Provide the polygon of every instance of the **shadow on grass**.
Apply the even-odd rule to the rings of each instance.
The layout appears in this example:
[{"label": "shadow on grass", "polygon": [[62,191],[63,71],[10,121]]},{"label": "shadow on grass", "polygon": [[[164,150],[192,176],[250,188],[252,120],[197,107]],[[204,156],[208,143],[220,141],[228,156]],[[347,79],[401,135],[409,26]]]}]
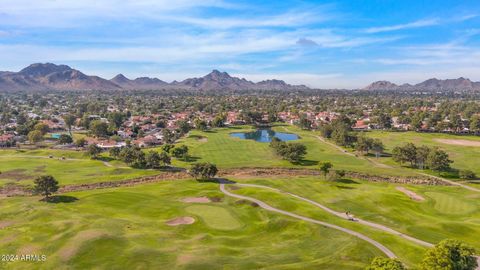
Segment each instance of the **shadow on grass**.
[{"label": "shadow on grass", "polygon": [[229,129],[238,130],[245,129],[245,127],[235,126],[231,126],[227,128]]},{"label": "shadow on grass", "polygon": [[359,182],[349,179],[343,179],[343,178],[338,180],[335,182],[346,184],[360,184]]},{"label": "shadow on grass", "polygon": [[195,162],[201,159],[201,157],[191,156],[190,155],[187,159],[187,160],[181,159],[179,160],[186,162],[190,162],[188,163],[192,162]]},{"label": "shadow on grass", "polygon": [[347,190],[356,189],[354,187],[344,186],[340,185],[336,185],[337,188],[342,189],[349,189]]},{"label": "shadow on grass", "polygon": [[311,166],[318,165],[319,163],[319,161],[309,160],[301,160],[301,161],[294,163],[294,164],[302,166]]},{"label": "shadow on grass", "polygon": [[115,160],[115,159],[111,157],[99,156],[101,157],[97,157],[96,160],[102,161],[105,162],[109,162]]},{"label": "shadow on grass", "polygon": [[160,166],[162,167],[158,168],[160,171],[171,172],[185,172],[186,170],[186,169],[181,167],[167,166]]},{"label": "shadow on grass", "polygon": [[203,183],[210,183],[227,184],[234,184],[237,182],[230,180],[229,180],[225,178],[212,178],[210,179],[197,179],[198,182]]},{"label": "shadow on grass", "polygon": [[213,130],[207,130],[202,132],[206,133],[217,133],[217,131]]},{"label": "shadow on grass", "polygon": [[197,135],[189,135],[188,138],[200,140],[201,139],[205,139],[206,137],[205,136]]},{"label": "shadow on grass", "polygon": [[440,172],[439,175],[444,178],[452,179],[456,179],[460,177],[459,174],[460,171],[457,169],[452,168],[448,170]]},{"label": "shadow on grass", "polygon": [[40,201],[45,201],[48,203],[56,203],[54,204],[61,203],[71,203],[79,200],[78,199],[78,198],[72,196],[60,195],[56,195],[48,198],[48,200],[43,199]]}]

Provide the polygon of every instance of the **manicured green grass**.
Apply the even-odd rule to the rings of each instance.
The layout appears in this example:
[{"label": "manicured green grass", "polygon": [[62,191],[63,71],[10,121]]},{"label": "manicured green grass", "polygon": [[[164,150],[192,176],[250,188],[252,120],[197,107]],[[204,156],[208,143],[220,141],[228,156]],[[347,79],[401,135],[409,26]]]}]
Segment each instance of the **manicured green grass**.
[{"label": "manicured green grass", "polygon": [[245,140],[231,137],[229,134],[235,132],[251,131],[252,127],[247,126],[215,129],[207,132],[203,132],[196,130],[191,131],[189,137],[181,140],[178,144],[183,144],[187,145],[193,158],[191,162],[185,162],[174,159],[174,164],[178,166],[187,167],[193,162],[197,162],[201,161],[214,163],[221,168],[246,167],[293,167],[318,168],[318,163],[328,161],[333,163],[336,169],[340,169],[370,173],[394,175],[412,175],[413,173],[409,170],[402,168],[395,170],[378,167],[365,159],[345,154],[336,148],[321,141],[317,137],[319,134],[315,132],[302,130],[294,126],[284,125],[277,125],[273,129],[277,131],[295,133],[301,137],[297,142],[304,144],[307,148],[307,154],[304,160],[299,164],[293,164],[278,157],[270,147],[268,143],[256,142],[252,140]]},{"label": "manicured green grass", "polygon": [[[387,152],[391,152],[394,147],[411,142],[418,145],[436,146],[448,152],[449,156],[454,162],[451,166],[458,169],[466,169],[474,171],[478,175],[480,175],[480,167],[478,161],[480,158],[480,147],[476,146],[467,146],[447,144],[439,141],[439,139],[460,140],[465,140],[469,141],[480,142],[480,137],[476,136],[463,136],[446,134],[430,133],[404,132],[371,131],[366,133],[369,137],[381,139],[385,146]],[[390,158],[381,158],[387,163],[394,164]]]},{"label": "manicured green grass", "polygon": [[187,212],[192,214],[201,218],[205,224],[211,228],[221,230],[234,230],[240,228],[242,225],[229,211],[224,208],[215,206],[205,205],[193,205],[186,208]]},{"label": "manicured green grass", "polygon": [[[0,185],[7,183],[14,183],[24,185],[31,185],[36,177],[47,174],[52,175],[59,181],[60,185],[89,183],[122,180],[143,176],[157,174],[157,171],[149,170],[142,170],[125,167],[125,164],[114,164],[110,167],[106,166],[101,160],[92,160],[84,155],[83,152],[43,149],[41,150],[23,150],[19,151],[13,150],[0,150]],[[50,154],[54,158],[47,158]],[[67,158],[62,161],[61,157]]]},{"label": "manicured green grass", "polygon": [[[187,203],[181,202],[184,197],[199,196],[222,197],[217,184],[182,180],[125,188],[89,191],[64,194],[79,199],[69,203],[41,203],[38,197],[14,197],[0,200],[0,250],[5,254],[35,253],[48,255],[45,263],[14,262],[3,265],[10,269],[92,269],[259,269],[363,269],[373,257],[383,255],[376,248],[365,242],[341,232],[264,211],[249,204],[241,204],[227,197],[220,202],[204,204]],[[168,226],[164,222],[180,216],[191,216],[197,219],[192,225]],[[226,221],[219,223],[211,221],[228,217]]]},{"label": "manicured green grass", "polygon": [[[363,219],[379,223],[431,243],[435,243],[447,238],[452,238],[464,241],[480,249],[480,243],[477,239],[480,232],[480,194],[457,187],[445,186],[403,185],[405,187],[423,197],[425,201],[415,201],[396,189],[397,185],[385,183],[373,183],[365,181],[349,180],[333,183],[326,182],[320,178],[306,177],[299,178],[271,179],[237,179],[243,182],[251,182],[275,187],[314,200],[340,212],[348,211],[354,215]],[[293,201],[286,195],[278,194],[274,196],[267,189],[263,199],[270,200],[277,198],[274,202],[285,208]],[[242,187],[237,193],[246,192],[252,195],[258,194],[258,190]]]},{"label": "manicured green grass", "polygon": [[438,211],[445,214],[458,215],[466,215],[478,210],[478,209],[467,200],[461,197],[435,192],[426,192],[425,194],[429,197],[433,199],[435,203],[434,208]]}]

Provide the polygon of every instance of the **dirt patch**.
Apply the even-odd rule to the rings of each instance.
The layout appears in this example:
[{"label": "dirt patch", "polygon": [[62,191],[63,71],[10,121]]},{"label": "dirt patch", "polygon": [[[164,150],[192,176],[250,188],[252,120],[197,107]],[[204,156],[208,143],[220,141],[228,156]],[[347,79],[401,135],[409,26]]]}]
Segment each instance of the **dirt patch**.
[{"label": "dirt patch", "polygon": [[177,264],[180,265],[187,264],[191,262],[195,259],[195,256],[187,254],[182,254],[177,257]]},{"label": "dirt patch", "polygon": [[201,137],[203,138],[199,138],[198,141],[201,142],[208,142],[208,138],[206,137]]},{"label": "dirt patch", "polygon": [[0,243],[3,244],[7,244],[13,242],[17,239],[17,235],[12,233],[0,239]]},{"label": "dirt patch", "polygon": [[157,175],[137,178],[127,180],[115,181],[103,182],[88,184],[72,185],[64,186],[59,189],[59,193],[71,192],[76,191],[96,189],[128,186],[132,186],[140,184],[152,183],[159,182],[167,180],[184,179],[189,179],[192,177],[185,172],[181,171],[182,172],[167,172],[161,173]]},{"label": "dirt patch", "polygon": [[10,226],[14,224],[14,222],[10,221],[6,221],[6,220],[4,221],[0,221],[0,229],[3,229]]},{"label": "dirt patch", "polygon": [[176,218],[166,221],[166,224],[170,226],[174,226],[185,225],[193,224],[195,221],[195,219],[191,217],[179,217],[177,218]]},{"label": "dirt patch", "polygon": [[14,183],[8,183],[1,187],[0,188],[0,197],[22,196],[31,195],[32,193],[31,187],[24,186]]},{"label": "dirt patch", "polygon": [[212,202],[216,203],[221,202],[223,201],[223,197],[215,196],[211,196],[213,197],[209,197],[209,198],[211,201]]},{"label": "dirt patch", "polygon": [[204,197],[188,197],[183,199],[182,202],[189,203],[208,203],[212,201],[207,197],[203,196]]},{"label": "dirt patch", "polygon": [[40,250],[38,246],[36,245],[29,244],[24,246],[23,246],[17,250],[17,254],[38,254],[36,253]]},{"label": "dirt patch", "polygon": [[480,147],[480,141],[476,141],[457,139],[433,139],[436,141],[445,144],[463,146],[467,146]]},{"label": "dirt patch", "polygon": [[11,179],[16,181],[25,180],[31,178],[31,176],[25,173],[27,171],[24,169],[13,169],[15,170],[6,171],[1,173],[0,175],[0,179]]},{"label": "dirt patch", "polygon": [[60,258],[64,261],[67,261],[73,257],[77,253],[81,246],[84,242],[88,241],[108,235],[107,234],[107,233],[103,231],[97,230],[85,230],[87,231],[82,231],[80,232],[72,238],[71,238],[67,244],[60,249],[59,254]]},{"label": "dirt patch", "polygon": [[418,201],[424,201],[425,199],[421,196],[412,191],[407,189],[403,187],[396,187],[396,189],[405,194],[413,200]]}]

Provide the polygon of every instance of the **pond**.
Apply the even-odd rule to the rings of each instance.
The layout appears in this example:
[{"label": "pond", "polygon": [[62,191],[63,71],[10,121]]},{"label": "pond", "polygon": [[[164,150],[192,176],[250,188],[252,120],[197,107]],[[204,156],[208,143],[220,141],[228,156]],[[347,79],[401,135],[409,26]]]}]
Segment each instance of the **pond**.
[{"label": "pond", "polygon": [[276,132],[270,129],[258,129],[258,130],[250,132],[245,132],[231,133],[230,136],[233,137],[244,139],[254,140],[258,142],[271,142],[274,136],[282,141],[286,141],[297,140],[299,139],[299,136],[295,134],[289,133]]}]

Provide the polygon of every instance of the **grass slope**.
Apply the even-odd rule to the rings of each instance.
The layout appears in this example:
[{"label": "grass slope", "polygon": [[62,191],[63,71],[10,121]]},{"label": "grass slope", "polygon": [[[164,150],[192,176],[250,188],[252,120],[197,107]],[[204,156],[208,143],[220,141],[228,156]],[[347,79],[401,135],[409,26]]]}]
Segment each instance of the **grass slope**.
[{"label": "grass slope", "polygon": [[[10,269],[53,269],[64,268],[87,269],[94,268],[111,269],[281,269],[362,269],[374,257],[383,254],[365,242],[340,232],[263,211],[248,204],[242,204],[228,198],[219,203],[198,204],[181,202],[183,198],[193,196],[209,196],[222,197],[217,184],[191,181],[173,181],[134,187],[72,193],[65,195],[77,197],[77,201],[56,204],[39,202],[37,197],[19,197],[0,200],[0,250],[6,254],[18,254],[24,252],[47,255],[47,261],[42,263],[14,262],[3,265]],[[173,227],[165,225],[165,221],[181,216],[197,216],[195,224]],[[221,223],[217,221],[229,216],[228,220]]]},{"label": "grass slope", "polygon": [[[305,131],[294,126],[278,125],[272,128],[277,131],[295,133],[301,137],[297,142],[305,144],[307,148],[307,154],[304,160],[299,164],[292,164],[278,157],[270,147],[268,143],[256,142],[252,140],[244,140],[237,138],[233,138],[229,134],[235,132],[251,131],[253,129],[248,126],[216,129],[206,132],[195,130],[191,131],[189,137],[180,140],[179,144],[184,144],[188,146],[193,157],[191,161],[206,161],[214,163],[221,168],[244,167],[294,167],[317,168],[319,162],[327,161],[332,162],[337,169],[356,171],[369,173],[395,175],[412,175],[411,171],[407,169],[401,168],[394,170],[378,167],[365,159],[346,154],[334,147],[319,140],[317,132]],[[184,167],[188,167],[190,163],[177,160],[173,160],[175,165]]]},{"label": "grass slope", "polygon": [[[426,199],[420,202],[415,201],[396,189],[396,185],[385,183],[374,183],[363,181],[345,180],[341,182],[331,183],[310,177],[300,177],[302,178],[274,179],[237,179],[243,181],[276,187],[284,191],[288,191],[321,203],[339,212],[350,212],[357,217],[384,225],[431,243],[435,243],[447,238],[452,238],[464,241],[480,249],[480,242],[476,241],[477,237],[480,233],[480,194],[456,187],[440,186],[406,185],[406,187]],[[283,203],[288,204],[292,201],[287,199],[285,195],[277,194],[279,204]],[[267,192],[266,199],[273,198],[272,192]],[[246,190],[255,193],[259,191],[243,188],[239,192]]]},{"label": "grass slope", "polygon": [[[59,181],[61,185],[91,183],[105,181],[123,180],[148,175],[156,174],[156,171],[148,170],[142,170],[125,167],[125,164],[114,164],[110,167],[106,166],[101,160],[92,160],[84,155],[82,152],[71,151],[51,150],[47,149],[45,150],[24,150],[20,151],[12,150],[0,150],[0,185],[7,183],[15,183],[25,185],[32,184],[34,179],[38,176],[48,174],[52,175]],[[61,160],[62,155],[67,160]],[[49,155],[53,155],[53,158],[48,158]]]},{"label": "grass slope", "polygon": [[[448,144],[437,141],[438,139],[461,140],[480,142],[480,137],[476,136],[463,136],[446,134],[428,133],[406,132],[371,131],[366,133],[369,137],[381,139],[386,147],[386,151],[391,152],[394,147],[405,144],[409,142],[415,143],[417,145],[436,146],[448,152],[449,156],[454,162],[451,166],[458,169],[468,169],[473,171],[478,175],[480,175],[480,166],[478,166],[478,161],[480,158],[480,147],[456,145]],[[388,163],[393,164],[393,161],[389,158],[381,158]]]}]

